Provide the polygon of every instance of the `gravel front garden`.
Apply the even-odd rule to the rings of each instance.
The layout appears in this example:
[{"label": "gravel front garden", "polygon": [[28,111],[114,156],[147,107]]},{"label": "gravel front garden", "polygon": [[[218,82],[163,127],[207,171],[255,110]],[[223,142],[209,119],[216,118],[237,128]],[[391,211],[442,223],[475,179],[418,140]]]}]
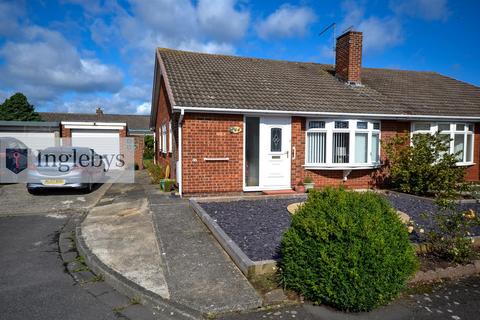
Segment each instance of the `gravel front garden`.
[{"label": "gravel front garden", "polygon": [[[200,203],[202,207],[243,251],[252,261],[271,260],[278,260],[281,237],[290,225],[291,217],[287,209],[288,204],[303,201],[307,198],[291,198],[256,200],[246,200],[223,202]],[[419,225],[427,230],[433,227],[433,215],[436,210],[434,202],[428,199],[395,192],[387,192],[384,196],[393,207],[407,214]],[[471,209],[477,213],[480,209],[480,205],[476,203],[462,203],[457,206],[465,211]],[[472,230],[473,235],[480,235],[480,229]],[[428,219],[424,219],[423,212],[427,215]]]}]

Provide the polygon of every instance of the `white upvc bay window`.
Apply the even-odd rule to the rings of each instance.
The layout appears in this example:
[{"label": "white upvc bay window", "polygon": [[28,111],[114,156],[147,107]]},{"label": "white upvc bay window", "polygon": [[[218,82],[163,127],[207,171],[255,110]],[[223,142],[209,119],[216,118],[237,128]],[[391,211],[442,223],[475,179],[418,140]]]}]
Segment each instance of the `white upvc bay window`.
[{"label": "white upvc bay window", "polygon": [[357,120],[308,119],[306,125],[307,125],[306,136],[306,152],[305,167],[313,169],[317,168],[322,169],[339,169],[372,168],[378,166],[380,161],[380,123],[375,121]]},{"label": "white upvc bay window", "polygon": [[474,124],[470,123],[444,122],[414,122],[412,125],[412,138],[414,134],[434,134],[438,132],[442,135],[448,136],[450,140],[449,150],[450,154],[454,154],[458,153],[458,160],[457,165],[469,165],[473,164],[474,134]]}]

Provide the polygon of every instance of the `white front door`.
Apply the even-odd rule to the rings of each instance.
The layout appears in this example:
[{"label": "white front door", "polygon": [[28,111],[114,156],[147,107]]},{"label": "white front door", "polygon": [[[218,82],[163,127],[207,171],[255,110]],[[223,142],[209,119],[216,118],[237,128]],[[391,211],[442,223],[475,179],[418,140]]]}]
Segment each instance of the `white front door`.
[{"label": "white front door", "polygon": [[259,150],[260,164],[260,188],[264,190],[269,190],[291,189],[291,117],[260,117],[260,146]]}]

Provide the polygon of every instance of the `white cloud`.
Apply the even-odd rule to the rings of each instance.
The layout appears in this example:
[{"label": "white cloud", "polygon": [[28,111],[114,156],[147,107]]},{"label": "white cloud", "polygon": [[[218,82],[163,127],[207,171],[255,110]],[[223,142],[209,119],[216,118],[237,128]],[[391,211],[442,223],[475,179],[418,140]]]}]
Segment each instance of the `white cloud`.
[{"label": "white cloud", "polygon": [[272,38],[286,38],[299,36],[303,36],[307,33],[309,25],[317,19],[312,9],[305,7],[299,7],[286,4],[281,6],[264,20],[257,25],[257,31],[260,37],[265,39]]},{"label": "white cloud", "polygon": [[351,1],[344,1],[342,4],[342,10],[346,13],[344,19],[339,25],[339,30],[340,32],[352,26],[354,30],[363,32],[363,45],[364,51],[381,51],[389,47],[392,47],[399,44],[403,41],[403,30],[400,20],[394,16],[381,17],[373,16],[366,17],[364,7],[360,6],[357,2]]},{"label": "white cloud", "polygon": [[197,9],[198,20],[201,28],[204,32],[213,38],[220,41],[231,41],[240,39],[244,36],[248,27],[250,15],[248,11],[244,10],[240,11],[235,9],[235,0],[200,0]]},{"label": "white cloud", "polygon": [[6,88],[12,88],[16,91],[22,91],[30,97],[37,99],[48,99],[71,91],[80,92],[116,92],[122,87],[123,73],[116,67],[101,63],[98,59],[90,57],[82,57],[76,48],[59,33],[36,26],[25,26],[20,37],[7,41],[0,49],[0,57],[4,62],[0,69],[2,76],[0,81]]},{"label": "white cloud", "polygon": [[150,114],[151,104],[150,102],[145,102],[137,106],[136,110],[136,114]]},{"label": "white cloud", "polygon": [[398,14],[405,14],[410,16],[419,18],[430,21],[439,20],[444,21],[448,19],[450,12],[448,6],[447,0],[391,0],[391,8]]},{"label": "white cloud", "polygon": [[23,3],[19,3],[9,2],[0,1],[0,35],[10,35],[18,33],[19,30],[18,19],[24,17],[25,14],[25,10],[23,6]]},{"label": "white cloud", "polygon": [[402,27],[398,19],[394,18],[386,18],[370,17],[359,22],[357,29],[363,32],[363,38],[364,36],[363,45],[365,50],[380,51],[388,47],[395,46],[403,41],[403,34]]}]

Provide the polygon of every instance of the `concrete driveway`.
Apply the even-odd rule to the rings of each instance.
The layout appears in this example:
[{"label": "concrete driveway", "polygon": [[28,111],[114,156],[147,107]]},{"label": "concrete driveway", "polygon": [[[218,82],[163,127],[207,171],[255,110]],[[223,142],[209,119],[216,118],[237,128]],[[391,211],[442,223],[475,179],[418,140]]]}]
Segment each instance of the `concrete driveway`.
[{"label": "concrete driveway", "polygon": [[36,195],[29,194],[26,188],[25,184],[8,184],[4,185],[0,185],[0,216],[13,215],[46,214],[57,214],[81,211],[85,208],[91,207],[98,200],[108,187],[108,185],[99,185],[95,187],[93,191],[89,193],[85,193],[80,190],[70,190],[66,189],[52,190],[45,190]]}]

